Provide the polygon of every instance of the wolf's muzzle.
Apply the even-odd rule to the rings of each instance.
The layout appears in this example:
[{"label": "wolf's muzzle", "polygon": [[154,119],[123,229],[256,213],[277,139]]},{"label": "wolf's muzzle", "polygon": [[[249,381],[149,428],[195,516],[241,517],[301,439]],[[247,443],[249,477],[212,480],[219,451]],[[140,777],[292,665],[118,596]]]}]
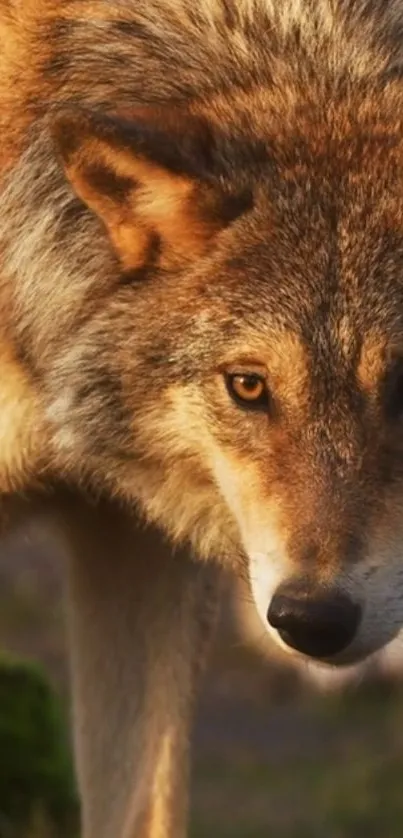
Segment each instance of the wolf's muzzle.
[{"label": "wolf's muzzle", "polygon": [[351,644],[357,632],[362,616],[361,607],[335,588],[324,588],[316,589],[305,580],[296,580],[280,585],[272,600],[267,615],[268,623],[276,629],[285,644],[302,653],[313,658],[326,659],[341,653]]}]

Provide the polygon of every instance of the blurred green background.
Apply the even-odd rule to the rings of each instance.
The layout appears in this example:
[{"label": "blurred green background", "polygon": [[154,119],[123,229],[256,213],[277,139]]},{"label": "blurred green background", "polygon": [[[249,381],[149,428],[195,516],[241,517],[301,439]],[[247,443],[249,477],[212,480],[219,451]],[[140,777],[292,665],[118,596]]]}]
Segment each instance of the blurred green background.
[{"label": "blurred green background", "polygon": [[[401,838],[403,830],[403,687],[399,667],[368,668],[360,672],[347,687],[324,691],[313,684],[306,670],[295,668],[273,648],[260,627],[246,591],[229,580],[221,624],[212,653],[194,733],[191,838],[330,838]],[[0,838],[78,838],[78,804],[71,763],[68,720],[69,694],[60,564],[53,559],[45,545],[29,546],[16,542],[0,559]]]}]

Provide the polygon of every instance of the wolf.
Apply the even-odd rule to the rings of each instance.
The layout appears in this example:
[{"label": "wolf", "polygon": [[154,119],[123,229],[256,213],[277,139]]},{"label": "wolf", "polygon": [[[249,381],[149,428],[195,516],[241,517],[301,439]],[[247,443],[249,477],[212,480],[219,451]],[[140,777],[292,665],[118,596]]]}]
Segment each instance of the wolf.
[{"label": "wolf", "polygon": [[350,666],[382,649],[402,631],[403,617],[403,2],[394,0],[0,0],[0,355],[1,375],[0,520],[3,534],[34,516],[55,531],[67,555],[77,769],[83,801],[83,838],[182,838],[186,834],[188,732],[224,565],[249,580],[257,609],[267,629],[292,656],[334,667]]}]

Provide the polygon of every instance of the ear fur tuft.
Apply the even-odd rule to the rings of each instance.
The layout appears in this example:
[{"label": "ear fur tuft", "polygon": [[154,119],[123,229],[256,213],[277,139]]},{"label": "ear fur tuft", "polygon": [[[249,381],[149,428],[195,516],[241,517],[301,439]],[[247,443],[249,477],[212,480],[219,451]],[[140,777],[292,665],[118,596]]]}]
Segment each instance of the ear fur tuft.
[{"label": "ear fur tuft", "polygon": [[59,115],[52,127],[53,138],[67,177],[76,193],[104,223],[116,252],[125,270],[141,267],[146,257],[150,237],[158,237],[162,242],[161,254],[165,261],[197,258],[205,249],[212,235],[226,223],[217,210],[217,194],[207,176],[211,162],[213,138],[204,120],[180,112],[158,108],[140,108],[122,116],[68,113]]}]

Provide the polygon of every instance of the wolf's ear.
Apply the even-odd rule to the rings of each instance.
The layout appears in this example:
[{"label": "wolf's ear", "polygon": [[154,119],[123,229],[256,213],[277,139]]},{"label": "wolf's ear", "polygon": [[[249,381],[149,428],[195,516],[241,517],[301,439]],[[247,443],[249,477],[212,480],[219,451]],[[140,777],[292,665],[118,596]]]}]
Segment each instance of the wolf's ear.
[{"label": "wolf's ear", "polygon": [[126,270],[134,269],[145,263],[151,242],[157,242],[163,263],[191,260],[205,251],[212,236],[238,213],[238,202],[233,203],[212,184],[214,145],[213,135],[204,119],[173,109],[159,108],[139,108],[124,117],[68,114],[60,115],[53,125],[53,136],[67,176],[77,194],[104,223],[119,259]]}]

